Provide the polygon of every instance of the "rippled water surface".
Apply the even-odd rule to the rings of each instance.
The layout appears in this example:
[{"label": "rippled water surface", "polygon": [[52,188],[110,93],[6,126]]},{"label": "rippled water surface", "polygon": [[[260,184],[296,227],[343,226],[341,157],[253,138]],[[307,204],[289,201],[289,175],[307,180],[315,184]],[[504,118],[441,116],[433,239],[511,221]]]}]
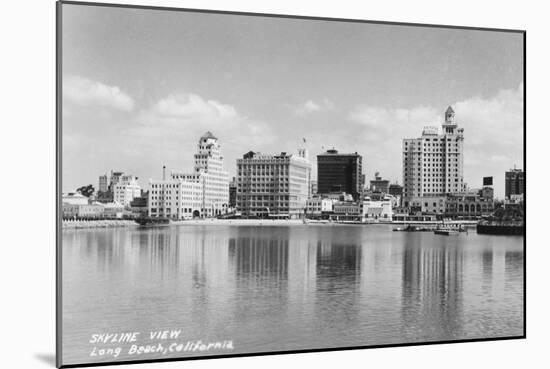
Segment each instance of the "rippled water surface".
[{"label": "rippled water surface", "polygon": [[[323,226],[200,226],[182,225],[151,229],[123,228],[63,231],[62,256],[63,364],[121,360],[139,360],[156,358],[372,345],[521,335],[523,331],[523,237],[478,235],[474,232],[448,237],[425,232],[411,233],[391,231],[391,227],[382,225],[360,226],[327,225]],[[142,338],[152,330],[181,329],[179,341],[200,340],[207,342],[232,341],[233,351],[153,353],[140,356],[129,355],[126,348],[117,356],[90,356],[94,345],[89,342],[93,334],[108,332],[141,332]]]}]

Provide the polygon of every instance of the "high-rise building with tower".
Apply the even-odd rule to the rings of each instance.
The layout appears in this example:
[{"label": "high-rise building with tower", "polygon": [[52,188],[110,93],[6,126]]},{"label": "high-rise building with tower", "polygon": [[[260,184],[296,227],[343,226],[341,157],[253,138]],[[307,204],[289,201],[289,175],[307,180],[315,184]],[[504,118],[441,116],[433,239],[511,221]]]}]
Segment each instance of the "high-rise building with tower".
[{"label": "high-rise building with tower", "polygon": [[222,214],[227,211],[229,200],[229,173],[224,170],[220,144],[217,138],[211,132],[207,132],[198,140],[197,151],[194,156],[195,162],[193,172],[189,173],[172,171],[168,180],[163,168],[163,180],[150,180],[149,189],[149,216],[167,217],[177,219],[185,219],[195,217],[210,217]]},{"label": "high-rise building with tower", "polygon": [[[411,206],[415,203],[439,204],[436,208],[445,207],[438,198],[450,194],[464,192],[466,188],[463,177],[463,145],[464,139],[463,128],[459,128],[455,120],[455,111],[449,106],[445,112],[444,119],[441,129],[432,126],[424,127],[421,137],[403,140],[403,162],[404,206]],[[425,201],[426,198],[433,198],[433,200]]]}]

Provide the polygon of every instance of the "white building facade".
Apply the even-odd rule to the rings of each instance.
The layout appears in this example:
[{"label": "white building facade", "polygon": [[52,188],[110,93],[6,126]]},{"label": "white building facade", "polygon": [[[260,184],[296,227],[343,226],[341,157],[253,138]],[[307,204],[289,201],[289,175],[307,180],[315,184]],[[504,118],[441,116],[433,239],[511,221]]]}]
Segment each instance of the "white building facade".
[{"label": "white building facade", "polygon": [[333,211],[333,203],[336,201],[334,200],[317,196],[311,198],[307,200],[306,205],[306,216],[319,216]]},{"label": "white building facade", "polygon": [[89,203],[89,199],[83,195],[78,192],[74,191],[76,192],[63,193],[62,196],[62,203],[64,203],[72,205],[85,205]]},{"label": "white building facade", "polygon": [[113,194],[113,198],[114,202],[118,203],[126,207],[130,206],[130,202],[135,198],[141,196],[141,188],[138,183],[136,177],[132,175],[123,175],[118,182],[114,185]]},{"label": "white building facade", "polygon": [[374,200],[369,197],[365,197],[363,201],[363,220],[368,222],[371,221],[377,222],[378,221],[392,221],[393,212],[392,207],[392,196],[387,195],[382,198]]},{"label": "white building facade", "polygon": [[[436,198],[449,194],[458,193],[465,191],[465,185],[463,177],[463,128],[458,128],[455,118],[455,112],[449,106],[445,113],[445,120],[441,127],[424,127],[421,138],[403,139],[403,203],[406,208],[416,203],[424,205],[423,197]],[[432,199],[429,204],[434,204]]]},{"label": "white building facade", "polygon": [[167,217],[180,220],[201,217],[213,217],[227,212],[229,200],[229,173],[224,170],[220,144],[217,139],[211,132],[207,132],[199,139],[193,172],[189,173],[177,172],[171,172],[170,179],[154,180],[149,181],[148,215],[155,217]]},{"label": "white building facade", "polygon": [[179,220],[190,219],[194,217],[200,217],[201,213],[202,195],[202,187],[199,182],[187,181],[171,178],[166,180],[150,180],[149,184],[148,205],[148,215],[154,217],[166,217]]}]

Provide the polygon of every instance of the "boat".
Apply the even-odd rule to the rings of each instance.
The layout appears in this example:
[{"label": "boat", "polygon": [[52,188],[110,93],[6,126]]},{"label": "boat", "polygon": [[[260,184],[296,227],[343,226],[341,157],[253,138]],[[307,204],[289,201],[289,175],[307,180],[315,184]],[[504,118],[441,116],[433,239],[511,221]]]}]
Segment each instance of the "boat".
[{"label": "boat", "polygon": [[440,228],[442,229],[436,229],[434,230],[434,234],[450,236],[451,235],[457,235],[461,232],[460,231],[451,229],[446,229]]},{"label": "boat", "polygon": [[405,226],[407,227],[398,227],[393,229],[393,231],[412,232],[422,232],[434,230],[432,228],[426,227],[417,226],[409,225]]},{"label": "boat", "polygon": [[165,217],[140,217],[133,220],[141,226],[148,227],[152,226],[156,226],[169,225],[170,223],[170,219]]},{"label": "boat", "polygon": [[464,226],[463,224],[457,223],[445,223],[438,225],[434,231],[434,234],[443,235],[457,235],[461,232],[467,232],[467,230]]},{"label": "boat", "polygon": [[332,223],[328,220],[316,219],[304,219],[304,224],[309,225],[327,224],[331,224]]}]

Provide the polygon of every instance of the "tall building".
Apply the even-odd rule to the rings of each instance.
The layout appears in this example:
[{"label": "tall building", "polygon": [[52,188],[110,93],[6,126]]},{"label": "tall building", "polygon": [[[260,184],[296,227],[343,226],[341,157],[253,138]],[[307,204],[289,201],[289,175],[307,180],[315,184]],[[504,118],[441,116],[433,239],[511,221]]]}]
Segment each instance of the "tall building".
[{"label": "tall building", "polygon": [[316,180],[311,180],[310,183],[310,189],[311,187],[310,193],[310,197],[317,195],[318,191],[318,184]]},{"label": "tall building", "polygon": [[114,186],[113,191],[113,197],[114,201],[128,208],[133,199],[141,196],[141,188],[137,182],[138,178],[132,175],[122,175]]},{"label": "tall building", "polygon": [[389,191],[389,180],[382,179],[382,178],[377,171],[375,174],[375,179],[370,181],[370,190],[374,192],[388,193]]},{"label": "tall building", "polygon": [[98,192],[107,192],[108,190],[109,184],[107,175],[106,174],[99,177],[99,183]]},{"label": "tall building", "polygon": [[192,173],[176,172],[172,171],[168,180],[163,170],[163,180],[150,180],[149,197],[149,215],[169,217],[177,219],[186,219],[194,217],[211,217],[227,212],[229,200],[229,173],[224,170],[220,144],[215,136],[210,132],[206,132],[199,140],[194,158],[195,160],[194,169]]},{"label": "tall building", "polygon": [[324,153],[317,156],[317,166],[318,178],[317,180],[318,194],[324,194],[332,192],[345,192],[352,195],[357,200],[362,191],[364,178],[362,171],[362,156],[356,152],[347,154],[341,153],[334,149],[331,149]]},{"label": "tall building", "polygon": [[400,185],[396,183],[389,185],[389,191],[388,193],[393,196],[402,196],[403,194],[403,187]]},{"label": "tall building", "polygon": [[523,170],[513,168],[515,169],[511,169],[505,173],[505,198],[510,199],[512,195],[521,195],[525,193],[525,174]]},{"label": "tall building", "polygon": [[423,198],[429,198],[436,199],[445,195],[464,192],[466,188],[463,178],[463,128],[458,128],[453,109],[449,106],[445,113],[445,119],[440,131],[438,127],[424,127],[421,138],[403,139],[403,164],[404,206],[410,206],[414,203],[421,203]]},{"label": "tall building", "polygon": [[115,187],[119,182],[124,175],[123,171],[115,171],[111,170],[110,177],[106,174],[99,177],[99,185],[97,195],[97,200],[103,203],[107,203],[115,201],[114,195],[114,191]]},{"label": "tall building", "polygon": [[403,187],[400,185],[396,183],[389,185],[389,193],[395,200],[394,206],[399,207],[403,206],[402,202],[403,196]]},{"label": "tall building", "polygon": [[310,189],[311,165],[306,150],[300,148],[298,155],[283,153],[276,155],[263,154],[251,151],[243,155],[243,158],[237,159],[237,208],[243,215],[281,217],[296,217],[304,212]]},{"label": "tall building", "polygon": [[234,209],[236,208],[237,188],[237,184],[236,179],[237,178],[233,177],[229,185],[229,208]]}]

